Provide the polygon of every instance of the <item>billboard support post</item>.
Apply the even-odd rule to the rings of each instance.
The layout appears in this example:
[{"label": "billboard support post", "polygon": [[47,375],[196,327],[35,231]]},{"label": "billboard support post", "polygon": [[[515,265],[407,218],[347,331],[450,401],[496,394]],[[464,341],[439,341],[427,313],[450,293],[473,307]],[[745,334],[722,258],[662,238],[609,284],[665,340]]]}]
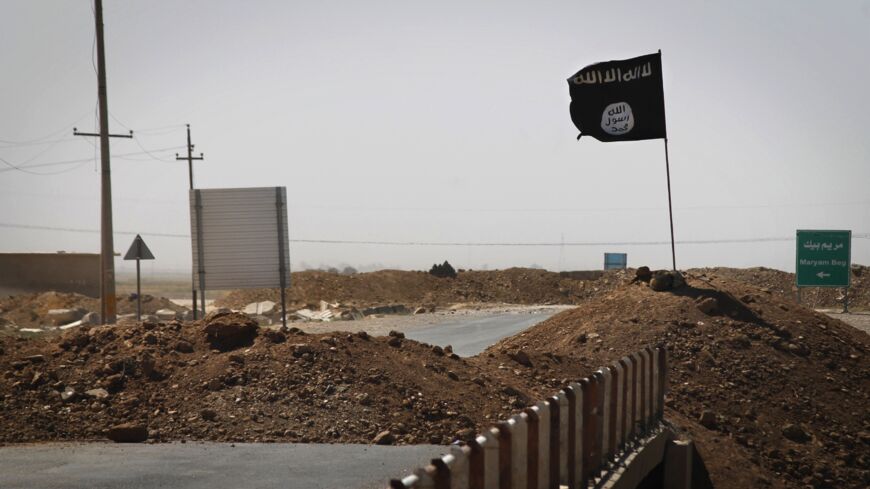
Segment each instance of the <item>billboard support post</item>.
[{"label": "billboard support post", "polygon": [[281,302],[282,326],[286,329],[286,263],[284,254],[285,244],[284,242],[285,222],[284,214],[286,206],[283,196],[282,187],[276,187],[276,200],[278,240],[279,274],[279,281]]}]

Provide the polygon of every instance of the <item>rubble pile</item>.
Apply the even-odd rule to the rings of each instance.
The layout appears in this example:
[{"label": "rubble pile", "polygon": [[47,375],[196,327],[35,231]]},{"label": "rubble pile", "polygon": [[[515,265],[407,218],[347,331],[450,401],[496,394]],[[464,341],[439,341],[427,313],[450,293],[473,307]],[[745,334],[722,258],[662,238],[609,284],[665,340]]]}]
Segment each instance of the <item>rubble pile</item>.
[{"label": "rubble pile", "polygon": [[[99,314],[101,300],[74,293],[53,292],[22,294],[0,298],[0,318],[23,328],[38,328],[44,326],[61,326],[84,318],[89,312]],[[143,294],[141,304],[143,315],[163,315],[162,319],[169,319],[168,315],[181,317],[186,308],[177,305],[166,299]],[[116,302],[118,315],[136,314],[137,302],[135,296],[129,295],[118,295]],[[98,317],[89,317],[87,323],[92,324],[99,323]]]},{"label": "rubble pile", "polygon": [[[362,310],[367,307],[398,304],[428,307],[464,303],[561,304],[575,304],[618,286],[633,275],[622,270],[591,274],[588,279],[577,278],[568,272],[563,274],[538,269],[513,268],[493,271],[459,271],[456,278],[446,280],[422,271],[387,270],[349,275],[319,271],[293,272],[287,296],[287,307],[291,310],[306,309],[319,310],[321,299]],[[280,295],[278,289],[250,289],[233,291],[215,302],[217,306],[240,309],[251,303],[266,301],[280,302]]]},{"label": "rubble pile", "polygon": [[74,329],[53,338],[0,338],[0,444],[41,441],[116,439],[120,441],[171,441],[176,440],[389,443],[449,443],[458,438],[470,439],[481,427],[529,404],[524,386],[493,379],[487,371],[443,348],[418,343],[397,332],[385,337],[372,337],[363,332],[309,335],[293,328],[286,330],[260,327],[245,314],[218,312],[196,322],[148,322]]},{"label": "rubble pile", "polygon": [[759,288],[707,271],[704,275],[686,274],[686,285],[659,292],[642,281],[629,284],[554,317],[491,347],[478,358],[492,367],[511,366],[512,371],[550,389],[576,373],[607,364],[648,345],[667,345],[670,364],[666,416],[697,441],[716,487],[763,487],[781,484],[786,487],[869,487],[870,477],[870,336],[839,321],[799,306],[771,290]]}]

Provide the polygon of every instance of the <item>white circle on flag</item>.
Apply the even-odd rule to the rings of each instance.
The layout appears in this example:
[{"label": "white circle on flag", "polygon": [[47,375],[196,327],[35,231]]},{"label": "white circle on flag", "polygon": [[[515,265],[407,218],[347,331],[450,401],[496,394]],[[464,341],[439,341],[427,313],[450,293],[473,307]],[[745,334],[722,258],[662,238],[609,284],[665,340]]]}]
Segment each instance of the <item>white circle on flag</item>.
[{"label": "white circle on flag", "polygon": [[630,106],[627,102],[618,102],[607,105],[602,114],[601,127],[606,133],[616,136],[630,132],[633,128],[635,123],[632,110]]}]

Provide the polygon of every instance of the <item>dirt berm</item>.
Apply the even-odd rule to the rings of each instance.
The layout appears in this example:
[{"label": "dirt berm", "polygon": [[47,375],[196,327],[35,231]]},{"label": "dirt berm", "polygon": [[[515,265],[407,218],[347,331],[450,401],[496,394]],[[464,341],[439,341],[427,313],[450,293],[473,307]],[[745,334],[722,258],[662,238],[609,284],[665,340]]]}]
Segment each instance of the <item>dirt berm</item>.
[{"label": "dirt berm", "polygon": [[[482,271],[460,271],[456,278],[439,278],[422,271],[386,270],[348,275],[318,271],[293,272],[287,296],[288,308],[316,307],[322,300],[360,307],[396,303],[411,305],[443,305],[468,302],[528,304],[576,304],[605,290],[609,290],[625,280],[626,271],[592,272],[553,272],[537,269],[512,268],[504,270]],[[215,302],[219,306],[240,309],[249,303],[266,300],[280,302],[279,289],[234,290]]]},{"label": "dirt berm", "polygon": [[483,426],[531,402],[520,384],[493,379],[484,369],[447,351],[395,336],[371,337],[363,333],[310,335],[292,330],[286,334],[260,328],[244,314],[231,313],[193,322],[144,323],[75,331],[49,339],[0,337],[0,444],[40,441],[105,439],[110,428],[124,422],[146,427],[151,440],[273,441],[371,443],[377,439],[382,443],[449,443],[458,438],[470,438]]},{"label": "dirt berm", "polygon": [[[715,267],[688,270],[696,274],[711,274],[744,282],[769,291],[780,296],[787,301],[796,302],[797,291],[795,274],[765,267],[741,268]],[[870,267],[853,264],[850,273],[850,286],[848,294],[848,300],[851,310],[870,310]],[[806,287],[801,290],[801,304],[811,308],[842,308],[844,299],[844,289],[838,288]]]},{"label": "dirt berm", "polygon": [[[493,366],[512,365],[517,376],[559,379],[616,360],[647,345],[665,344],[669,350],[670,366],[666,416],[696,439],[716,487],[763,487],[781,482],[788,487],[864,488],[870,486],[870,336],[836,320],[784,300],[780,295],[712,274],[688,276],[688,286],[658,293],[641,283],[627,285],[556,316],[520,334],[490,347],[479,359]],[[523,367],[510,359],[519,350],[526,351],[533,368]]]}]

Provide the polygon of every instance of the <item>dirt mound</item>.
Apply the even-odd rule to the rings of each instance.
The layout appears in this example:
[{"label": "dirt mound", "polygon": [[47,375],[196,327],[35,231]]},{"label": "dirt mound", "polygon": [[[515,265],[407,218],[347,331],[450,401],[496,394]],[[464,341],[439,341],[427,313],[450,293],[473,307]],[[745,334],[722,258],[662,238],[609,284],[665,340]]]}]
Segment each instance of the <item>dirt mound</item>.
[{"label": "dirt mound", "polygon": [[[591,274],[592,279],[581,279],[584,275],[563,274],[536,269],[512,268],[498,271],[459,271],[457,278],[438,278],[426,272],[389,270],[349,275],[318,271],[293,272],[287,298],[289,309],[314,308],[323,300],[361,307],[384,304],[401,303],[411,305],[444,305],[465,302],[513,303],[518,304],[576,304],[622,283],[627,275],[625,270]],[[215,302],[219,306],[240,309],[249,303],[267,300],[278,302],[280,297],[278,289],[235,290]]]},{"label": "dirt mound", "polygon": [[226,351],[252,345],[258,331],[258,323],[245,314],[229,312],[218,312],[207,315],[204,319],[205,325],[203,330],[209,343],[212,347],[221,351]]},{"label": "dirt mound", "polygon": [[[371,443],[381,433],[380,443],[449,443],[457,437],[472,437],[483,425],[531,402],[521,384],[493,379],[485,370],[442,349],[404,339],[400,333],[385,337],[343,333],[309,335],[296,330],[261,329],[249,346],[227,352],[214,350],[205,331],[210,323],[202,320],[194,322],[141,323],[76,330],[52,339],[0,338],[0,443],[63,440],[104,440],[111,428],[123,423],[147,427],[150,441],[186,440]],[[210,319],[212,324],[240,322],[236,314]]]},{"label": "dirt mound", "polygon": [[[745,268],[737,268],[717,267],[694,269],[690,270],[693,274],[702,275],[709,274],[742,281],[761,288],[766,289],[788,301],[795,302],[797,292],[795,274],[763,267]],[[863,310],[870,310],[870,267],[855,264],[851,269],[851,286],[849,290],[849,301],[850,309]],[[801,304],[811,308],[841,308],[843,304],[843,288],[803,288],[801,292]]]},{"label": "dirt mound", "polygon": [[[841,322],[790,302],[771,290],[766,291],[707,271],[705,277],[688,274],[688,285],[668,292],[655,292],[643,283],[627,285],[556,316],[487,350],[479,359],[492,365],[509,365],[519,375],[554,380],[610,362],[647,345],[667,344],[671,365],[666,414],[674,420],[697,420],[680,425],[697,439],[717,487],[748,487],[729,472],[735,462],[728,453],[740,453],[760,473],[751,486],[760,486],[779,480],[791,487],[866,487],[870,481],[870,385],[869,336]],[[532,367],[523,367],[512,359],[518,350],[524,351]]]},{"label": "dirt mound", "polygon": [[[0,317],[12,322],[20,327],[38,327],[49,323],[48,318],[48,311],[52,309],[68,309],[81,308],[90,312],[100,312],[100,300],[74,293],[51,292],[47,292],[17,295],[0,298]],[[181,312],[184,308],[173,303],[169,299],[155,297],[148,295],[142,295],[142,314],[152,314],[161,309],[169,309]],[[117,302],[117,314],[135,314],[137,305],[135,297],[128,295],[118,295]]]}]

